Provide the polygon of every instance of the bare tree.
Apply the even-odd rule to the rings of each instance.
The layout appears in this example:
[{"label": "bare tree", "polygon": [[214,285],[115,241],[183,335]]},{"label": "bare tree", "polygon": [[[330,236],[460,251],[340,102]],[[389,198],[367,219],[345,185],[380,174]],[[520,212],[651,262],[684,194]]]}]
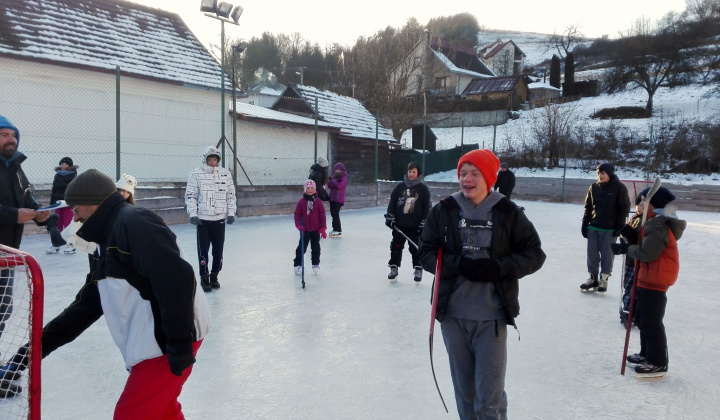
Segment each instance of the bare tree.
[{"label": "bare tree", "polygon": [[514,67],[514,49],[512,50],[503,50],[498,53],[495,58],[493,62],[493,70],[496,75],[501,76],[508,76],[513,75]]},{"label": "bare tree", "polygon": [[554,46],[557,51],[560,58],[564,58],[569,52],[573,52],[574,50],[584,38],[584,36],[579,29],[579,25],[572,25],[565,28],[565,30],[560,34],[553,33],[549,38],[550,43]]},{"label": "bare tree", "polygon": [[532,115],[532,130],[541,153],[549,168],[553,168],[560,165],[560,160],[563,156],[564,145],[565,137],[571,129],[574,121],[578,121],[575,102],[566,104],[550,104],[544,107],[533,110]]},{"label": "bare tree", "polygon": [[610,94],[624,90],[642,89],[647,92],[646,115],[651,117],[653,109],[653,97],[660,86],[679,69],[685,67],[684,62],[687,58],[685,49],[686,41],[683,36],[681,21],[676,14],[670,13],[662,20],[654,25],[646,18],[638,19],[633,26],[617,43],[611,59],[611,68],[605,73],[605,89]]}]

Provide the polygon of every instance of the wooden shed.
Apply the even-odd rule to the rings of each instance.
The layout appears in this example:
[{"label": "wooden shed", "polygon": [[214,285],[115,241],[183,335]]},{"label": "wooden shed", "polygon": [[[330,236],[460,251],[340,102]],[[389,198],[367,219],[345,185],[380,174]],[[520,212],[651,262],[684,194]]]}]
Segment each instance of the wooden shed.
[{"label": "wooden shed", "polygon": [[503,102],[508,110],[520,110],[522,104],[528,100],[529,92],[528,85],[522,76],[505,76],[501,77],[483,78],[473,79],[468,85],[462,93],[464,98],[469,99],[480,100],[480,101],[489,99],[494,100],[504,99]]}]

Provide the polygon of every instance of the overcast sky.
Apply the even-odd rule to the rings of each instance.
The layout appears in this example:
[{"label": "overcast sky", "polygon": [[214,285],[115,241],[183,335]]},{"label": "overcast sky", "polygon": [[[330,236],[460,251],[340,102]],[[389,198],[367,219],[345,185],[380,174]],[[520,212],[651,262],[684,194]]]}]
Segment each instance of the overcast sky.
[{"label": "overcast sky", "polygon": [[[655,21],[670,11],[682,12],[685,8],[685,0],[607,0],[589,4],[572,0],[552,0],[542,1],[516,0],[512,2],[471,2],[467,0],[445,0],[441,2],[396,0],[367,0],[351,3],[334,0],[308,0],[304,2],[281,0],[270,2],[230,0],[231,4],[240,5],[245,9],[238,26],[226,24],[226,34],[232,39],[259,37],[263,32],[292,34],[298,31],[304,38],[323,46],[335,42],[345,45],[352,45],[359,36],[370,36],[387,26],[400,27],[412,16],[425,25],[432,17],[447,16],[467,12],[476,16],[480,25],[490,29],[497,29],[544,33],[561,33],[567,26],[578,25],[585,36],[598,37],[606,34],[613,38],[627,30],[635,20],[645,16]],[[139,3],[177,13],[205,45],[219,43],[220,25],[218,21],[205,16],[200,11],[200,0],[130,0]]]}]

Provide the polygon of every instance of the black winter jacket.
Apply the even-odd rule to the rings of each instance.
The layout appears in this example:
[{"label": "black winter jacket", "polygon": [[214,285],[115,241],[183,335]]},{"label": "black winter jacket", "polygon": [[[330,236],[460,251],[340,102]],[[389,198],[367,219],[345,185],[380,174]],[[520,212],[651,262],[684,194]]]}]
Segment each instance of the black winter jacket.
[{"label": "black winter jacket", "polygon": [[624,225],[630,209],[630,202],[626,186],[620,182],[617,175],[613,175],[607,183],[596,182],[591,185],[586,196],[582,224],[584,226],[589,226],[606,230],[620,230]]},{"label": "black winter jacket", "polygon": [[[113,338],[121,336],[129,343],[135,343],[133,348],[125,348],[123,353],[128,369],[139,361],[156,356],[150,351],[156,351],[158,355],[169,353],[192,356],[192,344],[203,337],[209,327],[208,319],[196,319],[194,307],[196,282],[192,266],[182,258],[174,234],[157,215],[146,209],[128,204],[119,193],[113,193],[102,203],[77,232],[82,239],[98,243],[99,249],[91,258],[90,271],[83,286],[72,303],[59,315],[44,327],[42,337],[43,358],[59,347],[72,341],[104,314]],[[144,304],[149,306],[148,316],[139,317],[129,310],[128,305],[141,311]]]},{"label": "black winter jacket", "polygon": [[[65,191],[68,185],[77,175],[76,169],[77,171],[78,166],[72,166],[67,170],[73,172],[63,175],[56,173],[54,177],[53,184],[51,192],[50,204],[54,204],[60,200],[64,200]],[[55,170],[57,171],[61,169],[58,167]]]},{"label": "black winter jacket", "polygon": [[41,206],[35,199],[30,189],[30,184],[21,167],[21,163],[26,159],[25,155],[18,153],[9,165],[6,165],[6,161],[0,158],[0,244],[10,246],[15,248],[19,248],[21,241],[24,228],[24,224],[18,224],[18,208],[25,208],[36,209]]},{"label": "black winter jacket", "polygon": [[400,228],[418,228],[427,217],[431,207],[430,191],[426,184],[421,182],[411,187],[407,187],[405,180],[397,185],[393,191],[388,205],[387,212],[395,217],[396,225]]},{"label": "black winter jacket", "polygon": [[[500,264],[502,279],[494,285],[499,290],[506,314],[508,324],[515,325],[514,318],[519,315],[519,284],[518,279],[538,271],[544,263],[546,256],[541,247],[541,240],[533,225],[518,206],[507,198],[503,198],[490,210],[493,226],[490,256]],[[418,252],[418,256],[424,269],[435,274],[437,261],[437,249],[442,246],[443,254],[436,319],[442,322],[445,316],[450,295],[455,291],[458,276],[462,245],[459,233],[460,213],[459,207],[453,196],[444,199],[431,209],[421,236]]]},{"label": "black winter jacket", "polygon": [[326,183],[327,179],[327,168],[323,168],[323,167],[316,163],[311,166],[310,173],[308,178],[314,181],[316,185],[316,190],[319,198],[323,201],[329,201],[330,199],[328,194],[324,187]]}]

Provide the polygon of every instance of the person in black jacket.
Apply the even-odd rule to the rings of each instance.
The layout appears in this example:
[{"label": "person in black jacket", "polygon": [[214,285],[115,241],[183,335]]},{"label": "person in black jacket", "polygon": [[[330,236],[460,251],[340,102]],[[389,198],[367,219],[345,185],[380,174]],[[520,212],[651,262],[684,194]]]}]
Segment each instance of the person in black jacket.
[{"label": "person in black jacket", "polygon": [[[67,244],[60,233],[72,222],[73,216],[71,209],[67,207],[63,207],[55,210],[48,220],[47,225],[47,229],[50,234],[52,247],[45,252],[48,254],[55,254],[59,252],[60,247]],[[54,177],[50,201],[51,205],[63,200],[67,186],[77,175],[77,166],[73,164],[73,160],[69,157],[64,157],[59,161],[59,166],[55,168],[56,173]],[[75,247],[67,245],[64,251],[67,255],[75,252]]]},{"label": "person in black jacket", "polygon": [[429,189],[424,183],[419,166],[415,162],[410,162],[403,182],[399,183],[393,191],[385,214],[386,224],[392,231],[392,240],[390,246],[390,258],[388,265],[391,269],[388,279],[395,282],[402,259],[402,255],[407,236],[413,243],[407,244],[411,255],[414,269],[414,280],[419,283],[422,278],[422,268],[417,257],[417,244],[427,216],[431,206],[431,201]]},{"label": "person in black jacket", "polygon": [[[41,206],[35,199],[31,191],[29,182],[20,165],[27,157],[18,150],[20,138],[19,130],[7,119],[0,114],[0,244],[14,248],[20,248],[25,223],[33,220],[38,224],[44,224],[50,215],[49,211],[38,212],[34,210]],[[5,329],[5,323],[13,312],[13,270],[3,269],[0,272],[0,337]],[[20,391],[18,387],[8,381],[0,380],[0,395],[13,396]]]},{"label": "person in black jacket", "polygon": [[[504,389],[507,358],[507,325],[515,325],[515,319],[519,314],[519,279],[540,270],[546,258],[538,233],[521,208],[501,194],[491,191],[500,162],[490,150],[478,149],[463,155],[458,164],[458,179],[462,190],[442,200],[431,209],[420,238],[419,258],[424,269],[436,275],[439,288],[436,318],[441,324],[442,336],[447,349],[458,411],[460,419],[507,419],[507,396]],[[435,273],[440,247],[442,251],[441,273]]]},{"label": "person in black jacket", "polygon": [[325,186],[329,179],[328,170],[329,162],[325,158],[318,156],[315,164],[311,166],[308,178],[315,182],[317,195],[322,201],[330,201],[329,195],[325,188]]},{"label": "person in black jacket", "polygon": [[[614,257],[611,247],[616,241],[629,213],[630,203],[627,188],[614,173],[614,168],[611,164],[606,162],[598,165],[596,169],[598,181],[591,185],[586,196],[581,228],[582,236],[587,239],[587,266],[590,278],[580,286],[582,292],[596,290],[603,293],[607,290],[608,279],[612,273]],[[598,268],[600,268],[600,277],[598,277]]]},{"label": "person in black jacket", "polygon": [[[61,313],[45,325],[42,332],[42,354],[44,358],[60,347],[71,342],[103,316],[116,344],[121,351],[129,376],[115,408],[114,419],[160,418],[177,419],[184,418],[177,398],[191,373],[197,351],[209,330],[209,309],[204,293],[197,293],[197,282],[192,265],[184,259],[175,235],[158,215],[149,210],[129,204],[119,193],[113,180],[95,169],[90,169],[77,176],[67,187],[65,199],[74,213],[74,221],[84,223],[76,233],[81,239],[99,244],[90,260],[90,270],[74,301]],[[26,366],[27,349],[24,345],[11,361]]]},{"label": "person in black jacket", "polygon": [[494,190],[499,192],[504,195],[509,199],[515,186],[515,176],[513,172],[509,170],[509,166],[507,162],[503,162],[500,167],[500,170],[497,175],[497,180],[493,188]]}]

